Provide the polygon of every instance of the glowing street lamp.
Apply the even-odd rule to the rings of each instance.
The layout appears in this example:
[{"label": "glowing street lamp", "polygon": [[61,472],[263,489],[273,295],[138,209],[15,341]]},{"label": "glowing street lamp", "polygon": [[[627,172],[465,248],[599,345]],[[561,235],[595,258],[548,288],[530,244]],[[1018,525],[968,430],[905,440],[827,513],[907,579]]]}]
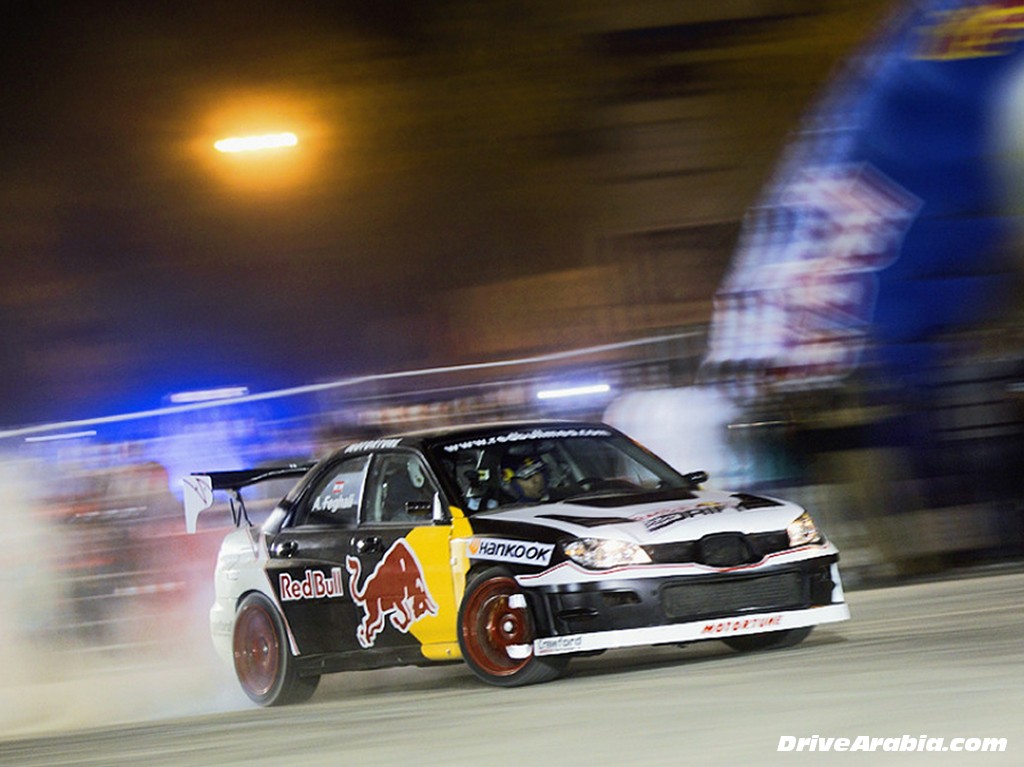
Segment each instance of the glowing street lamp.
[{"label": "glowing street lamp", "polygon": [[242,137],[232,137],[219,140],[214,143],[214,148],[223,153],[231,153],[259,151],[291,147],[298,145],[298,138],[294,133],[288,132]]},{"label": "glowing street lamp", "polygon": [[198,121],[199,128],[188,144],[189,160],[216,180],[227,194],[224,200],[232,203],[251,200],[265,196],[287,195],[305,186],[330,163],[323,163],[323,151],[331,146],[335,128],[320,115],[324,104],[290,93],[260,92],[220,94],[212,110]]}]

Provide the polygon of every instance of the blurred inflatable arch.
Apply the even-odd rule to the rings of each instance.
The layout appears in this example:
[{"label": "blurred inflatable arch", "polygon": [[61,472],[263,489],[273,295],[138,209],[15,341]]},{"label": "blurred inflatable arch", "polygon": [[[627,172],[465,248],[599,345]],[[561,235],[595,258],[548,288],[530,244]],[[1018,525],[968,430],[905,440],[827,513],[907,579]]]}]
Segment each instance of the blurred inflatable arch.
[{"label": "blurred inflatable arch", "polygon": [[944,1],[908,3],[883,25],[878,35],[846,66],[799,128],[761,199],[746,216],[737,252],[716,298],[704,374],[707,379],[739,383],[738,396],[755,399],[767,389],[796,390],[836,384],[866,367],[899,385],[916,385],[949,361],[944,336],[993,319],[1006,310],[1011,276],[1022,264],[1012,259],[1024,187],[1024,2],[956,2]]},{"label": "blurred inflatable arch", "polygon": [[798,129],[758,202],[747,213],[733,260],[717,295],[700,379],[731,398],[746,425],[779,424],[740,432],[752,457],[750,477],[769,480],[763,456],[783,452],[799,470],[791,479],[817,489],[848,558],[859,556],[866,572],[892,566],[905,573],[937,569],[949,563],[1024,554],[1024,477],[1018,469],[1024,443],[1024,336],[1020,223],[1024,209],[1024,2],[921,1],[904,3],[838,75]]}]

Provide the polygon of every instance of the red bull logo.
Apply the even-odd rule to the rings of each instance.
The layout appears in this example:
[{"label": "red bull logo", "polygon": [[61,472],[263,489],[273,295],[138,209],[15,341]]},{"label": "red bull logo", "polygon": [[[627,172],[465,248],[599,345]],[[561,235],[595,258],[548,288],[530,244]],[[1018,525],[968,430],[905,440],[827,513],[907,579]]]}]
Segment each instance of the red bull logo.
[{"label": "red bull logo", "polygon": [[936,60],[968,59],[1011,54],[1014,44],[1024,38],[1024,6],[1020,2],[998,2],[973,6],[967,6],[933,14],[933,23],[920,30],[921,43],[917,58]]},{"label": "red bull logo", "polygon": [[412,625],[423,617],[437,615],[438,607],[428,591],[421,567],[413,551],[408,547],[403,539],[398,539],[388,550],[360,588],[358,584],[361,573],[360,559],[350,556],[346,558],[346,568],[349,573],[350,594],[353,600],[363,611],[363,618],[355,633],[362,648],[369,648],[374,645],[377,637],[385,627],[385,620],[389,618],[393,627],[403,633],[407,633]]},{"label": "red bull logo", "polygon": [[344,595],[341,568],[333,568],[329,577],[323,571],[307,569],[301,579],[295,579],[289,572],[281,573],[279,577],[279,591],[281,600],[286,601],[340,597]]}]

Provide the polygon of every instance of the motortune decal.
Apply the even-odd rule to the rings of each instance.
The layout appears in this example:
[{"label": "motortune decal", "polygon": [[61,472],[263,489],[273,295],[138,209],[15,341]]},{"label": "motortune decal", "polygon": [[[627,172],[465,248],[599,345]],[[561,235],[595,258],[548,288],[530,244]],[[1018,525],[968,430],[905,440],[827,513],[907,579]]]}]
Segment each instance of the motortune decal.
[{"label": "motortune decal", "polygon": [[344,596],[341,567],[334,567],[329,577],[321,570],[306,569],[302,579],[296,579],[290,574],[286,572],[279,575],[279,591],[282,602],[309,599],[334,598]]},{"label": "motortune decal", "polygon": [[544,544],[535,542],[500,539],[496,538],[474,538],[469,542],[468,551],[470,559],[481,559],[531,565],[548,565],[554,548],[554,544]]},{"label": "motortune decal", "polygon": [[714,622],[709,622],[704,625],[701,632],[702,635],[728,635],[738,633],[746,633],[779,628],[782,620],[782,615],[774,615],[743,619],[730,619]]},{"label": "motortune decal", "polygon": [[350,574],[349,583],[352,600],[363,610],[363,617],[356,633],[358,641],[363,648],[371,648],[375,643],[377,637],[385,627],[385,619],[389,618],[393,627],[403,633],[407,633],[412,625],[425,616],[438,614],[438,607],[428,590],[420,565],[413,551],[408,547],[403,539],[398,539],[387,551],[360,588],[358,582],[361,572],[361,562],[357,557],[346,556],[346,568]]}]

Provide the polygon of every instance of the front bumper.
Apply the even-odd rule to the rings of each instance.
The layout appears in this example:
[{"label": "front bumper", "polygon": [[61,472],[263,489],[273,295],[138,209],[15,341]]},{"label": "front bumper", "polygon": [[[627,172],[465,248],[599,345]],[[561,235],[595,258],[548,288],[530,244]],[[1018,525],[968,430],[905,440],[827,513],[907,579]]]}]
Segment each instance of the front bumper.
[{"label": "front bumper", "polygon": [[533,653],[538,656],[583,652],[627,647],[686,642],[792,629],[849,619],[850,614],[846,604],[802,610],[773,613],[761,613],[725,619],[696,621],[688,623],[541,638],[534,640]]},{"label": "front bumper", "polygon": [[690,641],[799,628],[849,619],[850,615],[844,597],[836,557],[829,556],[739,573],[735,572],[655,578],[617,577],[605,580],[555,584],[523,589],[537,619],[537,637],[532,649],[537,656]]}]

